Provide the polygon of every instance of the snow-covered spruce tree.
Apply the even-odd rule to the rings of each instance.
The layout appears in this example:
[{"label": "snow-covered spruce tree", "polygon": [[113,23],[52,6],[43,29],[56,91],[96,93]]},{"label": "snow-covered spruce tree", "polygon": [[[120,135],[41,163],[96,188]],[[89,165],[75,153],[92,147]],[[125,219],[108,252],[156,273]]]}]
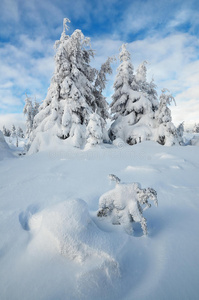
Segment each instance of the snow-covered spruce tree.
[{"label": "snow-covered spruce tree", "polygon": [[103,138],[104,142],[109,140],[108,133],[106,127],[106,120],[111,117],[110,116],[108,112],[109,107],[105,97],[104,97],[102,93],[106,86],[107,80],[107,74],[112,74],[112,71],[111,64],[115,59],[109,56],[105,63],[104,62],[101,66],[100,71],[97,71],[97,75],[95,81],[94,87],[95,107],[95,113],[96,113],[101,117],[100,120],[101,125],[103,134]]},{"label": "snow-covered spruce tree", "polygon": [[154,124],[154,114],[155,106],[152,101],[152,94],[155,93],[155,87],[151,85],[151,90],[153,87],[153,91],[149,96],[147,92],[149,89],[146,80],[146,63],[144,63],[138,68],[137,77],[133,73],[133,66],[131,62],[130,53],[126,50],[126,45],[123,45],[119,56],[121,63],[118,68],[116,78],[114,84],[114,93],[112,97],[111,110],[114,122],[111,126],[109,133],[111,139],[120,138],[129,144],[132,145],[142,141],[150,139],[152,135],[151,128]]},{"label": "snow-covered spruce tree", "polygon": [[87,133],[86,131],[87,138],[87,142],[92,145],[101,144],[103,141],[103,128],[101,123],[102,123],[101,117],[96,113],[94,113],[90,116],[90,120],[87,126]]},{"label": "snow-covered spruce tree", "polygon": [[112,72],[111,63],[112,63],[114,59],[110,57],[109,56],[105,63],[103,63],[100,69],[100,71],[97,71],[97,75],[95,80],[94,89],[95,103],[97,111],[98,114],[105,120],[109,117],[108,110],[108,104],[105,97],[102,95],[102,91],[105,89],[107,81],[107,74],[112,74]]},{"label": "snow-covered spruce tree", "polygon": [[138,67],[136,71],[135,79],[138,85],[140,90],[145,92],[147,89],[147,80],[146,76],[147,72],[146,64],[147,66],[147,61],[143,61]]},{"label": "snow-covered spruce tree", "polygon": [[74,146],[80,147],[86,141],[86,127],[89,123],[90,117],[95,111],[103,115],[100,105],[101,98],[97,102],[95,96],[96,86],[94,89],[94,82],[96,75],[96,70],[90,66],[90,59],[94,56],[94,52],[90,47],[90,39],[85,37],[80,30],[75,30],[71,36],[66,35],[67,25],[68,19],[64,19],[64,28],[60,40],[55,43],[56,52],[55,59],[55,70],[46,98],[41,105],[38,113],[35,119],[36,125],[33,137],[34,141],[31,147],[32,151],[38,151],[41,140],[41,133],[48,134],[49,138],[53,135],[62,139],[70,139]]},{"label": "snow-covered spruce tree", "polygon": [[143,216],[143,211],[151,207],[151,204],[147,201],[152,200],[157,207],[158,204],[157,193],[153,188],[142,189],[139,183],[131,183],[127,184],[125,183],[121,183],[119,178],[112,174],[108,176],[112,180],[116,182],[116,187],[102,195],[99,200],[99,209],[97,213],[97,217],[109,217],[113,225],[122,225],[128,233],[133,233],[132,222],[140,222],[143,232],[143,234],[147,234],[147,224],[146,220]]},{"label": "snow-covered spruce tree", "polygon": [[15,126],[13,123],[12,127],[11,132],[12,141],[10,138],[10,142],[14,144],[14,140],[15,140],[15,144],[17,148],[18,146],[18,140],[17,131]]},{"label": "snow-covered spruce tree", "polygon": [[23,111],[24,115],[26,115],[26,138],[29,138],[33,128],[34,112],[33,105],[31,97],[29,97],[26,93],[25,104]]},{"label": "snow-covered spruce tree", "polygon": [[158,109],[159,103],[158,98],[157,87],[155,83],[154,84],[154,80],[153,77],[149,83],[147,83],[147,88],[146,92],[149,100],[150,100],[152,105],[152,109],[154,112]]},{"label": "snow-covered spruce tree", "polygon": [[[35,97],[33,105],[33,118],[38,114],[39,110],[39,105],[40,107],[39,101],[38,103]],[[34,126],[34,119],[33,121],[33,128]]]},{"label": "snow-covered spruce tree", "polygon": [[194,125],[193,132],[195,133],[199,133],[199,123],[195,123]]},{"label": "snow-covered spruce tree", "polygon": [[12,138],[16,138],[16,134],[17,136],[16,132],[16,128],[14,124],[12,125],[11,134]]},{"label": "snow-covered spruce tree", "polygon": [[177,128],[177,132],[179,136],[183,137],[184,131],[184,121],[180,123]]},{"label": "snow-covered spruce tree", "polygon": [[140,91],[146,94],[148,99],[149,99],[152,104],[152,110],[155,111],[157,110],[159,102],[158,101],[158,97],[157,90],[156,92],[157,87],[154,82],[154,81],[153,77],[152,80],[149,82],[147,82],[147,68],[146,66],[148,62],[147,61],[143,61],[138,67],[136,72],[135,79],[139,88],[139,92]]},{"label": "snow-covered spruce tree", "polygon": [[2,131],[4,136],[9,137],[11,136],[11,131],[5,127],[5,126],[4,124],[3,129]]},{"label": "snow-covered spruce tree", "polygon": [[182,145],[183,142],[181,133],[179,132],[172,122],[171,112],[167,105],[170,105],[173,101],[175,104],[175,100],[174,98],[170,93],[166,94],[166,92],[170,92],[166,89],[163,89],[161,95],[160,95],[158,111],[157,109],[155,116],[157,124],[156,127],[156,132],[154,138],[157,142],[163,145],[169,146],[176,145]]},{"label": "snow-covered spruce tree", "polygon": [[24,133],[22,128],[20,127],[18,127],[17,130],[17,136],[20,138],[24,138]]}]

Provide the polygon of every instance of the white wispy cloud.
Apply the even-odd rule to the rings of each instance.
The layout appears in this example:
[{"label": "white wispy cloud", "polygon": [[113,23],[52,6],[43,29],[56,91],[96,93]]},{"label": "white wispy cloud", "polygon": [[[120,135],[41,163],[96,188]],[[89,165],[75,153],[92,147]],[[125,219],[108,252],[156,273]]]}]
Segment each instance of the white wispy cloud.
[{"label": "white wispy cloud", "polygon": [[1,115],[0,113],[0,130],[2,130],[3,126],[11,130],[13,123],[16,127],[20,126],[23,129],[25,129],[25,118],[23,114],[21,113],[15,114],[7,114]]},{"label": "white wispy cloud", "polygon": [[41,100],[43,99],[47,91],[47,87],[50,81],[53,71],[54,66],[53,57],[54,52],[53,47],[53,42],[49,40],[44,40],[40,37],[36,39],[31,39],[25,35],[19,36],[19,45],[17,46],[7,44],[0,49],[1,70],[0,73],[0,110],[8,112],[14,108],[15,112],[21,108],[26,92],[36,96],[37,98],[41,96]]},{"label": "white wispy cloud", "polygon": [[175,124],[178,125],[182,122],[184,121],[185,123],[185,125],[192,125],[196,123],[199,123],[199,113],[198,115],[199,109],[199,100],[197,99],[193,99],[185,102],[180,102],[180,104],[176,106],[172,106],[170,107],[172,114],[172,119]]}]

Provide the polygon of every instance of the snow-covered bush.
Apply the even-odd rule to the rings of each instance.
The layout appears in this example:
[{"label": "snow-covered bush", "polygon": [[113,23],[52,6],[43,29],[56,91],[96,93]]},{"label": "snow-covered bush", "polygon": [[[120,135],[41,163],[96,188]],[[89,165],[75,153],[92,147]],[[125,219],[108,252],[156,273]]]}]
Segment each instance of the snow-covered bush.
[{"label": "snow-covered bush", "polygon": [[146,220],[143,216],[143,211],[150,207],[152,205],[147,201],[153,200],[155,205],[158,206],[157,193],[154,189],[150,188],[146,188],[142,189],[140,183],[130,183],[128,184],[124,183],[120,183],[120,179],[114,174],[109,175],[110,179],[116,181],[116,187],[102,195],[99,200],[99,209],[97,213],[97,217],[109,217],[113,225],[122,224],[128,233],[133,233],[132,222],[139,222],[145,236],[147,233],[147,224]]}]

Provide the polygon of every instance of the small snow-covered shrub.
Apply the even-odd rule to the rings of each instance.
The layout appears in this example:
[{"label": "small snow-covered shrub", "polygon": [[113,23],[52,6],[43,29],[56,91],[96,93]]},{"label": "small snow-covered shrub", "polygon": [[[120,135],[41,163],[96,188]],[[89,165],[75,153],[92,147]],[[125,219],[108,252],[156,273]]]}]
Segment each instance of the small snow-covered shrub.
[{"label": "small snow-covered shrub", "polygon": [[140,183],[130,183],[128,184],[124,183],[120,183],[120,178],[112,174],[108,176],[112,180],[116,181],[116,187],[102,195],[99,200],[99,209],[97,213],[97,217],[110,217],[112,224],[117,225],[122,224],[128,233],[133,233],[132,222],[140,222],[143,233],[145,236],[147,233],[147,224],[146,220],[143,216],[143,211],[152,206],[147,200],[153,200],[155,205],[158,206],[157,193],[153,188],[146,188],[142,189]]}]

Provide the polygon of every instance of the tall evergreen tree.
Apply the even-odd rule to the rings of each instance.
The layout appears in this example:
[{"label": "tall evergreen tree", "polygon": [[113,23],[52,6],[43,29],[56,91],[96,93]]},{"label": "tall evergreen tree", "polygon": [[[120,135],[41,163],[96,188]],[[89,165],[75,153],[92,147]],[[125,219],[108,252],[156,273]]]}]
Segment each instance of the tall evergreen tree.
[{"label": "tall evergreen tree", "polygon": [[155,111],[157,110],[158,106],[158,97],[156,89],[157,87],[154,82],[154,81],[153,77],[152,80],[149,82],[147,82],[147,68],[146,66],[148,62],[147,61],[143,61],[138,67],[135,78],[140,91],[146,94],[146,96],[150,101],[152,104],[152,110]]},{"label": "tall evergreen tree", "polygon": [[11,136],[11,131],[5,127],[5,126],[4,124],[3,129],[2,131],[4,136],[9,137]]},{"label": "tall evergreen tree", "polygon": [[147,61],[144,61],[138,66],[135,77],[137,83],[139,87],[139,90],[143,92],[146,92],[147,90],[147,69],[146,67]]},{"label": "tall evergreen tree", "polygon": [[156,130],[155,139],[158,142],[163,145],[170,146],[183,143],[182,138],[182,134],[177,129],[172,122],[171,111],[168,106],[169,105],[173,102],[175,103],[175,99],[174,98],[169,92],[167,89],[162,89],[162,95],[161,93],[159,102],[160,101],[158,109],[156,112],[156,116],[157,126]]},{"label": "tall evergreen tree", "polygon": [[194,125],[193,132],[198,133],[199,133],[199,123],[195,123]]},{"label": "tall evergreen tree", "polygon": [[[34,119],[37,114],[38,114],[39,110],[39,105],[40,107],[39,101],[38,103],[35,97],[34,102],[32,106],[33,106],[33,117]],[[33,123],[33,128],[34,126],[34,121]]]},{"label": "tall evergreen tree", "polygon": [[96,70],[90,66],[90,59],[94,56],[94,52],[90,47],[90,42],[89,38],[86,38],[80,30],[75,30],[71,36],[66,35],[67,24],[69,20],[64,18],[64,28],[60,40],[55,43],[56,52],[55,59],[55,70],[46,98],[40,106],[39,112],[35,118],[36,126],[33,137],[34,140],[39,132],[45,132],[49,130],[56,136],[63,139],[70,138],[75,146],[80,147],[86,138],[86,127],[89,122],[91,114],[96,111],[100,114],[102,118],[107,118],[102,108],[105,102],[105,100],[101,98],[100,92],[96,95],[99,85],[97,84],[94,88],[94,82],[96,75]]},{"label": "tall evergreen tree", "polygon": [[[103,138],[104,142],[109,140],[107,131],[106,126],[106,120],[111,117],[110,116],[108,111],[109,107],[105,97],[104,97],[102,93],[106,86],[107,80],[107,74],[112,74],[112,71],[111,64],[115,59],[109,56],[105,63],[104,62],[101,66],[100,71],[97,71],[97,75],[95,81],[94,87],[95,107],[95,112],[93,115],[97,117],[98,121],[101,125],[101,129],[103,133]],[[96,115],[96,113],[100,116],[98,118]]]},{"label": "tall evergreen tree", "polygon": [[16,134],[17,136],[16,132],[16,128],[14,124],[12,125],[11,134],[12,138],[16,138]]},{"label": "tall evergreen tree", "polygon": [[147,84],[147,96],[150,101],[151,101],[152,105],[152,110],[155,112],[158,108],[159,104],[157,90],[156,91],[157,87],[155,83],[154,84],[154,80],[152,77],[152,80],[148,83]]},{"label": "tall evergreen tree", "polygon": [[113,100],[110,106],[114,121],[110,129],[110,137],[112,140],[118,137],[123,139],[123,140],[131,145],[142,141],[150,138],[152,133],[150,128],[153,122],[153,114],[152,103],[148,96],[147,92],[146,75],[146,68],[144,63],[139,67],[136,75],[134,75],[133,70],[133,66],[131,62],[130,53],[126,50],[126,45],[122,45],[122,48],[119,56],[121,63],[118,68],[116,78],[114,84],[114,93],[112,97]]},{"label": "tall evergreen tree", "polygon": [[109,116],[108,109],[108,104],[105,97],[102,95],[102,91],[105,89],[107,81],[107,74],[112,74],[111,62],[112,63],[114,59],[115,58],[108,57],[108,58],[105,63],[103,63],[101,67],[99,72],[97,72],[97,74],[94,87],[94,93],[95,101],[97,112],[105,121]]},{"label": "tall evergreen tree", "polygon": [[24,133],[21,127],[18,127],[17,130],[17,136],[20,138],[24,138]]},{"label": "tall evergreen tree", "polygon": [[26,138],[29,138],[33,128],[34,113],[32,100],[31,97],[29,97],[26,93],[25,104],[23,111],[24,115],[26,115]]}]

